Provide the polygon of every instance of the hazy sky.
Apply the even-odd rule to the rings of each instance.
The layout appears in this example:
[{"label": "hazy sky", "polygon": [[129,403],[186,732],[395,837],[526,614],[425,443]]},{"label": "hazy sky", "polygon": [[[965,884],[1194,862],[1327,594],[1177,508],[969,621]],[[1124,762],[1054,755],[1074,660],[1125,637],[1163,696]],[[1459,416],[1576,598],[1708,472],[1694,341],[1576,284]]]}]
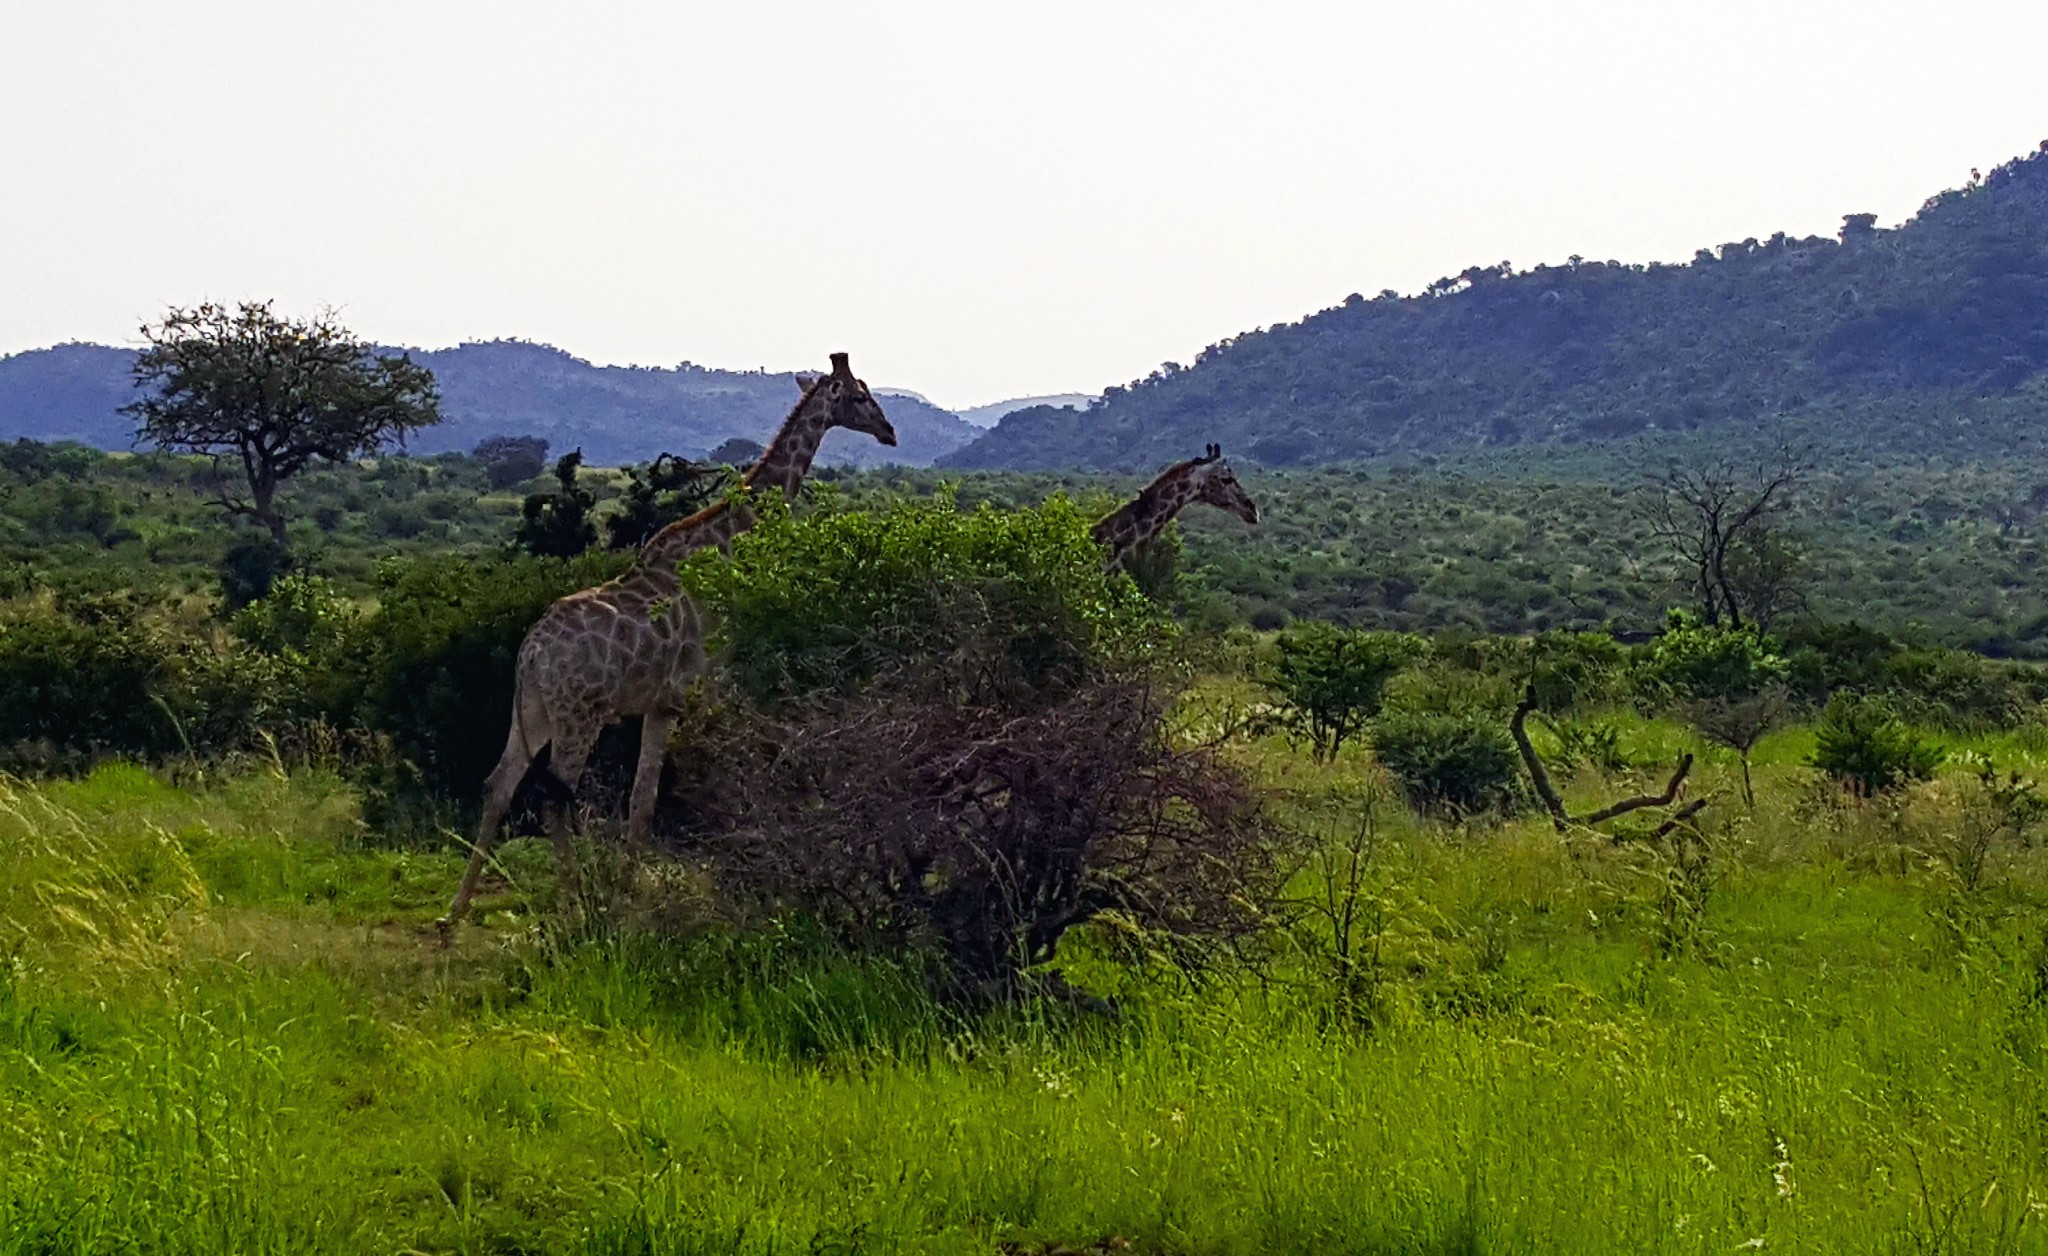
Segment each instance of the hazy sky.
[{"label": "hazy sky", "polygon": [[1194,2],[864,3],[853,0],[532,3],[0,0],[0,354],[77,338],[133,344],[137,324],[170,304],[273,296],[290,313],[329,306],[366,338],[429,347],[507,335],[551,342],[596,361],[800,369],[844,347],[862,376],[960,407],[1024,393],[1101,390],[1236,333],[1390,287],[1408,293],[1476,262],[1687,259],[1697,247],[1774,231],[1832,234],[1847,211],[1898,223],[1931,194],[2048,139],[2048,3],[1722,3]]}]

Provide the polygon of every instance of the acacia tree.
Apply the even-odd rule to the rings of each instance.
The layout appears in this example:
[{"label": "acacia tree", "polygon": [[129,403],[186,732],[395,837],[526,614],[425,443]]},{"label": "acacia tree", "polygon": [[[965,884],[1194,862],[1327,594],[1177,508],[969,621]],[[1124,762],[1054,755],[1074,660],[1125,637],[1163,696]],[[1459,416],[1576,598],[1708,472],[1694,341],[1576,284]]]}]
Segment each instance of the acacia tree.
[{"label": "acacia tree", "polygon": [[191,309],[172,308],[160,322],[140,329],[148,343],[132,369],[141,396],[122,410],[139,421],[139,437],[162,449],[211,455],[217,469],[230,458],[240,462],[239,491],[222,475],[218,502],[233,515],[247,516],[266,529],[282,550],[286,524],[275,503],[279,486],[317,460],[340,461],[368,454],[440,419],[438,390],[431,372],[403,355],[379,355],[326,314],[305,321],[277,315],[269,302],[244,302],[232,308],[207,302]]}]

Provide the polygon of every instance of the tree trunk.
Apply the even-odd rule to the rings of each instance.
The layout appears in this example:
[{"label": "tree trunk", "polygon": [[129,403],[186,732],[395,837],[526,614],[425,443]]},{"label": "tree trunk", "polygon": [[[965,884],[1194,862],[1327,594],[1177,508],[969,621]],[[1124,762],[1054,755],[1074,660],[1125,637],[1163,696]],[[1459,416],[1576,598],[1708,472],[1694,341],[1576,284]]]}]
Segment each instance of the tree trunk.
[{"label": "tree trunk", "polygon": [[251,516],[269,532],[280,549],[287,548],[285,522],[274,508],[274,499],[277,485],[274,481],[259,477],[251,480]]}]

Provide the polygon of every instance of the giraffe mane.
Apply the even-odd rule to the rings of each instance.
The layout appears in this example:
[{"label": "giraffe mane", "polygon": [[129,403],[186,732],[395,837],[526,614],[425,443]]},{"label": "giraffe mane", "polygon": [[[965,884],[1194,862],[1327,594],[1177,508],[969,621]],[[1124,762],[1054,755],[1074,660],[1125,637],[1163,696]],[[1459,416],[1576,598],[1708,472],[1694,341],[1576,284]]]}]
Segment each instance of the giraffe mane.
[{"label": "giraffe mane", "polygon": [[818,376],[805,386],[799,398],[774,432],[759,459],[742,477],[742,483],[751,489],[757,477],[773,463],[789,433],[793,421],[797,415],[810,401],[813,393],[833,377],[829,374]]}]

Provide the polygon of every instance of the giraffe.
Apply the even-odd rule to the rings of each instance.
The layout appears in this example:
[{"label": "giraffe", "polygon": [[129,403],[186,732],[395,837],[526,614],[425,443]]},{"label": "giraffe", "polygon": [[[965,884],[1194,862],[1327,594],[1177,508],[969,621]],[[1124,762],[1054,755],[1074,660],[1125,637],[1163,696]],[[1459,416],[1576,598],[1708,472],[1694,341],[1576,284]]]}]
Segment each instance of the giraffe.
[{"label": "giraffe", "polygon": [[1260,522],[1259,509],[1242,488],[1229,464],[1222,461],[1219,445],[1211,443],[1202,457],[1179,462],[1167,468],[1131,501],[1098,521],[1090,531],[1095,541],[1109,550],[1104,570],[1112,576],[1123,569],[1131,556],[1157,536],[1185,505],[1197,501],[1228,511],[1251,525]]},{"label": "giraffe", "polygon": [[[628,715],[644,718],[630,798],[628,836],[644,841],[650,826],[668,734],[685,690],[705,666],[701,620],[680,583],[676,564],[689,553],[713,544],[724,548],[755,519],[743,498],[717,503],[658,531],[644,544],[633,566],[619,578],[557,599],[528,633],[518,653],[511,728],[500,760],[488,779],[479,836],[449,911],[439,923],[445,939],[463,916],[519,786],[545,750],[546,769],[566,794],[573,796],[599,732]],[[866,385],[851,374],[846,353],[833,353],[829,375],[799,378],[802,396],[742,482],[746,490],[778,488],[786,499],[795,496],[827,431],[838,426],[872,436],[884,446],[896,445],[896,433]],[[549,804],[549,828],[563,885],[573,876],[566,799]]]}]

